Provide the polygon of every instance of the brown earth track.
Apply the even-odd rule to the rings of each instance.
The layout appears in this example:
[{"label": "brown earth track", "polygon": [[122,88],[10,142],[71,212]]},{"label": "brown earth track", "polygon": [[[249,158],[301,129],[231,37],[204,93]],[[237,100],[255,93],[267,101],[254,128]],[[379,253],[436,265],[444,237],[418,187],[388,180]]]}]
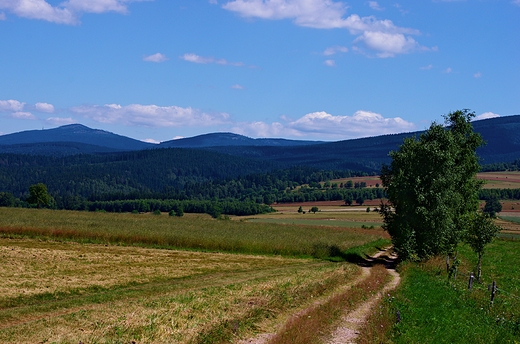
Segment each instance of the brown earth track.
[{"label": "brown earth track", "polygon": [[[377,304],[384,294],[391,290],[396,288],[400,282],[400,276],[395,270],[397,256],[392,253],[390,248],[379,252],[362,263],[362,275],[345,285],[342,290],[347,289],[364,281],[371,275],[371,266],[375,264],[384,264],[392,278],[377,294],[376,296],[362,303],[353,310],[344,314],[339,325],[325,341],[328,344],[334,344],[355,343],[355,340],[359,334],[359,330],[366,321],[373,307]],[[252,338],[238,341],[237,344],[267,344],[274,337],[275,333],[262,333]],[[328,298],[319,300],[308,307],[293,314],[288,318],[294,318],[306,313],[308,309],[318,306],[334,296],[328,296]],[[305,343],[294,343],[297,344],[307,344]]]}]

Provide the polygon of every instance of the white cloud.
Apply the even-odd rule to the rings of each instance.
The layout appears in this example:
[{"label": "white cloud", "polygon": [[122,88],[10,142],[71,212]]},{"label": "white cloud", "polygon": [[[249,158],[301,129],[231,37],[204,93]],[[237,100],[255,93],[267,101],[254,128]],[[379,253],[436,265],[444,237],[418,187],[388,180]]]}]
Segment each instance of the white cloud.
[{"label": "white cloud", "polygon": [[353,42],[362,42],[366,46],[372,50],[379,51],[376,55],[382,58],[393,57],[397,54],[404,54],[421,48],[417,42],[413,38],[404,36],[403,34],[397,33],[386,33],[378,31],[376,32],[370,31],[366,31]]},{"label": "white cloud", "polygon": [[[355,13],[345,18],[347,7],[343,2],[335,2],[331,0],[232,0],[221,6],[227,10],[235,12],[244,17],[276,20],[291,19],[296,25],[320,29],[331,29],[338,28],[347,29],[353,35],[358,36],[355,41],[364,43],[366,47],[377,52],[377,57],[392,57],[398,54],[408,53],[417,50],[436,50],[420,46],[414,39],[406,35],[420,35],[419,31],[415,29],[396,26],[391,20],[380,20],[373,16],[361,17]],[[374,8],[380,8],[376,1],[370,1],[369,5]]]},{"label": "white cloud", "polygon": [[154,144],[158,144],[161,142],[154,139],[148,138],[147,139],[141,140],[141,141]]},{"label": "white cloud", "polygon": [[64,125],[77,123],[77,121],[76,121],[69,117],[69,118],[50,117],[45,120],[45,121],[50,124],[55,125]]},{"label": "white cloud", "polygon": [[234,132],[254,137],[274,137],[279,136],[299,138],[317,137],[321,139],[325,137],[336,140],[341,139],[375,136],[387,134],[411,131],[415,130],[415,125],[398,117],[392,118],[385,118],[381,115],[373,112],[360,110],[351,116],[336,116],[323,112],[316,112],[307,114],[300,118],[294,121],[285,119],[285,123],[275,122],[270,124],[262,122],[242,123],[238,123],[233,129]]},{"label": "white cloud", "polygon": [[15,112],[8,116],[15,119],[31,120],[35,120],[38,118],[29,112],[25,112],[19,111],[20,112]]},{"label": "white cloud", "polygon": [[420,67],[421,70],[431,70],[433,67],[433,65],[431,64],[428,65],[423,67]]},{"label": "white cloud", "polygon": [[20,102],[15,100],[0,100],[0,111],[4,112],[19,111],[23,110],[25,103]]},{"label": "white cloud", "polygon": [[511,1],[511,3],[515,5],[520,6],[520,0],[515,0]]},{"label": "white cloud", "polygon": [[335,67],[336,65],[335,61],[330,59],[326,60],[325,59],[324,63],[326,66],[331,67]]},{"label": "white cloud", "polygon": [[348,48],[343,46],[334,46],[326,49],[323,53],[323,55],[328,56],[335,55],[333,54],[340,53],[344,53],[348,52]]},{"label": "white cloud", "polygon": [[480,72],[478,72],[473,75],[475,79],[476,78],[481,78],[482,77],[482,73]]},{"label": "white cloud", "polygon": [[165,54],[157,53],[155,54],[143,57],[143,61],[159,63],[162,62],[167,61],[168,59]]},{"label": "white cloud", "polygon": [[51,5],[45,0],[0,0],[0,9],[7,10],[20,17],[31,19],[38,19],[60,24],[74,25],[79,23],[79,17],[84,13],[102,13],[109,12],[128,13],[127,3],[137,1],[150,1],[148,0],[67,0],[56,6]]},{"label": "white cloud", "polygon": [[115,104],[108,104],[101,106],[81,106],[72,108],[71,111],[77,114],[96,121],[102,123],[118,124],[132,126],[159,127],[205,126],[219,125],[225,123],[229,120],[229,114],[225,113],[207,113],[190,107],[185,108],[174,106],[165,106],[132,104],[127,106],[123,106]]},{"label": "white cloud", "polygon": [[473,120],[480,120],[493,118],[500,117],[500,115],[492,112],[485,112],[480,115],[476,116]]},{"label": "white cloud", "polygon": [[245,66],[245,64],[241,62],[230,62],[224,59],[216,59],[212,57],[204,57],[197,55],[193,53],[188,53],[181,56],[180,57],[181,59],[186,61],[189,62],[201,64],[210,64],[214,63],[222,65],[227,65],[240,67]]},{"label": "white cloud", "polygon": [[121,13],[127,13],[126,1],[114,0],[68,0],[60,5],[64,7],[75,12],[94,13],[116,12]]},{"label": "white cloud", "polygon": [[218,1],[216,0],[209,0],[209,3],[214,5],[218,4]]},{"label": "white cloud", "polygon": [[245,87],[241,85],[237,84],[234,85],[230,87],[233,89],[236,89],[241,90],[245,89]]},{"label": "white cloud", "polygon": [[381,7],[380,6],[377,1],[368,1],[368,3],[369,7],[373,9],[373,10],[382,11],[385,9]]},{"label": "white cloud", "polygon": [[54,106],[52,105],[53,104],[43,103],[40,102],[35,104],[35,110],[39,112],[53,113],[55,110]]},{"label": "white cloud", "polygon": [[5,13],[1,12],[0,13],[0,20],[6,20],[6,16]]},{"label": "white cloud", "polygon": [[448,74],[452,73],[453,71],[454,70],[450,67],[446,68],[444,71],[443,69],[443,73]]}]

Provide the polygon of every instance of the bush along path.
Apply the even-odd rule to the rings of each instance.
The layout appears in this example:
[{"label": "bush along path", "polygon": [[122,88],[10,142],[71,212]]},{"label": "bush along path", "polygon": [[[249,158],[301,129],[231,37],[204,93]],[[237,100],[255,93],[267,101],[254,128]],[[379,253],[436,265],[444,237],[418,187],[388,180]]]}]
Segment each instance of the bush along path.
[{"label": "bush along path", "polygon": [[371,311],[386,292],[398,286],[400,279],[395,269],[396,256],[393,255],[391,249],[386,249],[373,256],[356,262],[362,266],[363,272],[359,278],[349,283],[343,288],[327,298],[315,302],[308,307],[290,316],[278,329],[275,333],[266,333],[260,334],[254,338],[239,341],[238,344],[285,344],[324,343],[328,344],[345,343],[355,343],[360,329],[368,317]]}]

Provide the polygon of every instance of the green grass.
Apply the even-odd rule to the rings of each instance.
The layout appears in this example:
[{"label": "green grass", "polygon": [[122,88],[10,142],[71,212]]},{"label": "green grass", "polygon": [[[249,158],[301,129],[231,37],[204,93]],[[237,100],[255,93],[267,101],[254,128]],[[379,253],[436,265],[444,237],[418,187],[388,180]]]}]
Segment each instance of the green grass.
[{"label": "green grass", "polygon": [[520,217],[510,216],[500,216],[499,215],[500,219],[511,222],[520,224]]},{"label": "green grass", "polygon": [[161,248],[170,248],[254,254],[269,254],[291,256],[317,256],[316,247],[332,246],[341,251],[387,237],[386,233],[380,230],[330,228],[318,226],[284,225],[273,223],[253,223],[237,220],[215,220],[208,216],[192,215],[180,218],[147,214],[119,214],[95,212],[96,213],[35,209],[0,208],[0,236],[21,236],[95,243],[105,243],[127,245],[137,245]]},{"label": "green grass", "polygon": [[[375,321],[388,326],[389,330],[385,332],[376,340],[385,343],[520,343],[520,242],[516,241],[497,240],[488,246],[483,259],[483,283],[475,283],[472,291],[468,291],[468,275],[476,266],[476,255],[467,247],[461,247],[458,254],[462,261],[456,283],[448,283],[444,259],[440,258],[421,264],[407,263],[400,266],[402,281],[398,290],[385,300],[379,314],[371,319],[373,329]],[[495,280],[499,289],[494,304],[490,306],[490,293],[487,286]],[[396,311],[401,313],[401,322],[395,325]]]}]

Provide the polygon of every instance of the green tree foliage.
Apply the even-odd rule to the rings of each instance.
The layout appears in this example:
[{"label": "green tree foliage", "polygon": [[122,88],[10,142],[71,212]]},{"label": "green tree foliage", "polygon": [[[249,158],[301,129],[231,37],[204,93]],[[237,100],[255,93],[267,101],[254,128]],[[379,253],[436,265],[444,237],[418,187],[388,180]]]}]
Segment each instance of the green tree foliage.
[{"label": "green tree foliage", "polygon": [[496,237],[501,228],[494,224],[493,220],[486,214],[481,212],[472,215],[470,225],[466,234],[465,240],[470,246],[474,252],[478,255],[477,272],[477,280],[480,281],[481,277],[481,273],[482,257],[484,253],[485,247],[488,244]]},{"label": "green tree foliage", "polygon": [[313,206],[309,211],[309,212],[313,212],[314,214],[319,211],[319,208],[317,206]]},{"label": "green tree foliage", "polygon": [[37,205],[38,208],[41,208],[43,206],[48,206],[51,204],[52,198],[49,194],[46,185],[42,183],[38,183],[30,186],[29,189],[29,196],[26,201],[31,204]]},{"label": "green tree foliage", "polygon": [[350,193],[346,194],[346,195],[344,199],[345,204],[349,206],[351,206],[353,202],[353,197],[351,193]]},{"label": "green tree foliage", "polygon": [[492,218],[496,218],[496,214],[502,211],[502,205],[499,200],[497,196],[492,196],[487,199],[484,207],[483,212],[487,214]]},{"label": "green tree foliage", "polygon": [[361,206],[362,206],[365,201],[364,197],[360,196],[356,198],[356,203]]},{"label": "green tree foliage", "polygon": [[0,206],[5,207],[10,207],[14,206],[15,202],[15,198],[14,197],[11,193],[5,192],[0,192]]},{"label": "green tree foliage", "polygon": [[298,213],[301,213],[299,214],[303,213],[303,209],[301,205],[298,209]]},{"label": "green tree foliage", "polygon": [[380,211],[384,220],[384,228],[390,233],[395,248],[402,259],[424,259],[444,253],[449,255],[454,253],[458,244],[463,238],[469,224],[468,215],[476,212],[478,208],[478,193],[482,185],[475,177],[480,168],[475,150],[484,143],[481,136],[474,132],[470,120],[475,115],[467,110],[459,110],[445,116],[446,126],[435,123],[418,138],[407,138],[398,150],[390,153],[392,164],[383,166],[381,173],[381,178],[388,197],[388,203],[382,205]]}]

